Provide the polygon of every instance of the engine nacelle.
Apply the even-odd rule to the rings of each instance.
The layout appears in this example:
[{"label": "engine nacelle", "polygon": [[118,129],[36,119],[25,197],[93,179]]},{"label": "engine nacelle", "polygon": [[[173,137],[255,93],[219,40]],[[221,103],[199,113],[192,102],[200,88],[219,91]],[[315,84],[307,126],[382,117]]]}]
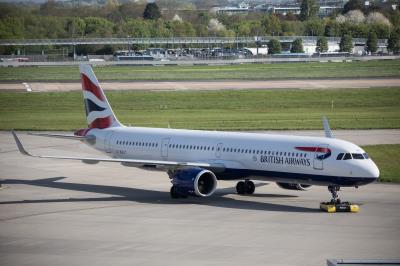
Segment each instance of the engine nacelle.
[{"label": "engine nacelle", "polygon": [[174,188],[175,192],[182,196],[190,196],[207,197],[212,195],[215,191],[217,187],[217,179],[214,173],[208,170],[203,169],[199,168],[188,168],[186,169],[178,170],[172,178],[173,190]]},{"label": "engine nacelle", "polygon": [[290,190],[297,190],[306,191],[310,189],[311,187],[311,185],[304,184],[288,183],[283,183],[277,182],[277,184],[280,188]]}]

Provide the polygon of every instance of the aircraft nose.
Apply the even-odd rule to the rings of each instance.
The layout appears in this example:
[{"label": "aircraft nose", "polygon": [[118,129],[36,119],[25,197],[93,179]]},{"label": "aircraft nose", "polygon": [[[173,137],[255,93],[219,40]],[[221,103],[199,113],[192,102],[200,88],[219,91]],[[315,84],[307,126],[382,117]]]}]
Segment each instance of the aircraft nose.
[{"label": "aircraft nose", "polygon": [[380,173],[379,169],[376,164],[372,161],[367,165],[367,166],[365,170],[366,177],[371,178],[378,179],[380,175]]}]

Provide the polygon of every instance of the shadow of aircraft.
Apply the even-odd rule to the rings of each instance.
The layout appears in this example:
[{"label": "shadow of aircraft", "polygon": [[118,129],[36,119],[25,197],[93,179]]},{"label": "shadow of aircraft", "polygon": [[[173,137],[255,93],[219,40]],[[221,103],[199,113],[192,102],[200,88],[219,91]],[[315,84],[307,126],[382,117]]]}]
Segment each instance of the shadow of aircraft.
[{"label": "shadow of aircraft", "polygon": [[[6,179],[1,182],[4,184],[20,184],[60,189],[76,191],[97,193],[111,195],[104,197],[53,199],[23,200],[13,201],[0,201],[0,205],[5,204],[47,203],[68,202],[90,202],[113,201],[131,201],[140,203],[157,204],[191,204],[211,206],[226,208],[271,211],[288,212],[309,212],[307,213],[319,212],[319,209],[270,203],[259,202],[229,198],[224,195],[236,193],[234,188],[228,188],[217,190],[213,196],[208,198],[203,198],[191,197],[184,199],[171,199],[169,192],[158,191],[134,188],[103,185],[58,182],[67,177],[55,177],[36,180]],[[283,198],[293,198],[298,196],[289,195],[269,194],[262,194],[256,197]],[[245,198],[253,197],[254,195]]]}]

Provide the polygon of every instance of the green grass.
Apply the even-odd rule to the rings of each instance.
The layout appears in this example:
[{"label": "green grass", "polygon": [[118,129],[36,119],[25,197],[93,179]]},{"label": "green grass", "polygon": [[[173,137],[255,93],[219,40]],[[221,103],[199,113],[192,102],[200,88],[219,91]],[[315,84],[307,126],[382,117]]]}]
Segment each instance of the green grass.
[{"label": "green grass", "polygon": [[[400,128],[400,87],[392,88],[325,90],[272,90],[262,91],[258,90],[224,91],[177,91],[161,92],[139,91],[120,91],[107,93],[110,102],[119,120],[125,124],[150,127],[167,127],[169,123],[172,128],[235,130],[288,129],[322,129],[321,116],[325,115],[329,118],[332,128],[337,129],[398,128]],[[82,96],[81,92],[29,93],[5,93],[0,93],[0,130],[18,129],[23,130],[72,130],[86,126]],[[334,106],[332,110],[332,100]]]},{"label": "green grass", "polygon": [[400,154],[400,144],[394,145],[378,145],[368,146],[362,147],[366,150],[377,165],[380,170],[380,181],[385,182],[393,182],[400,183],[400,166],[399,162]]},{"label": "green grass", "polygon": [[[145,66],[117,66],[95,67],[95,71],[99,80],[198,80],[221,80],[225,79],[256,80],[283,79],[295,79],[300,78],[304,79],[321,78],[350,78],[373,77],[400,77],[400,60],[375,60],[377,61],[334,63],[294,63],[260,64],[231,65],[219,66],[167,66],[163,67]],[[0,81],[34,81],[79,80],[78,66],[61,66],[59,67],[6,67],[0,68]]]}]

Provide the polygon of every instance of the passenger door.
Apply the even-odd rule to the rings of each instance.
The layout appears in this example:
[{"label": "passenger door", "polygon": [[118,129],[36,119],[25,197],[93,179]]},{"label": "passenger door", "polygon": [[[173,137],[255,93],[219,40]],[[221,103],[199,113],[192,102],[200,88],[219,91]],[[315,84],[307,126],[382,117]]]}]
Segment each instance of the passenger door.
[{"label": "passenger door", "polygon": [[169,146],[170,138],[164,138],[163,140],[162,138],[161,149],[161,156],[163,159],[167,159],[168,157],[168,150]]},{"label": "passenger door", "polygon": [[216,157],[216,158],[220,158],[221,157],[221,153],[223,144],[222,143],[218,143],[216,147],[215,153]]},{"label": "passenger door", "polygon": [[325,155],[329,145],[327,144],[320,144],[315,151],[314,156],[313,165],[314,169],[319,170],[323,170],[323,164],[324,156],[322,155]]}]

